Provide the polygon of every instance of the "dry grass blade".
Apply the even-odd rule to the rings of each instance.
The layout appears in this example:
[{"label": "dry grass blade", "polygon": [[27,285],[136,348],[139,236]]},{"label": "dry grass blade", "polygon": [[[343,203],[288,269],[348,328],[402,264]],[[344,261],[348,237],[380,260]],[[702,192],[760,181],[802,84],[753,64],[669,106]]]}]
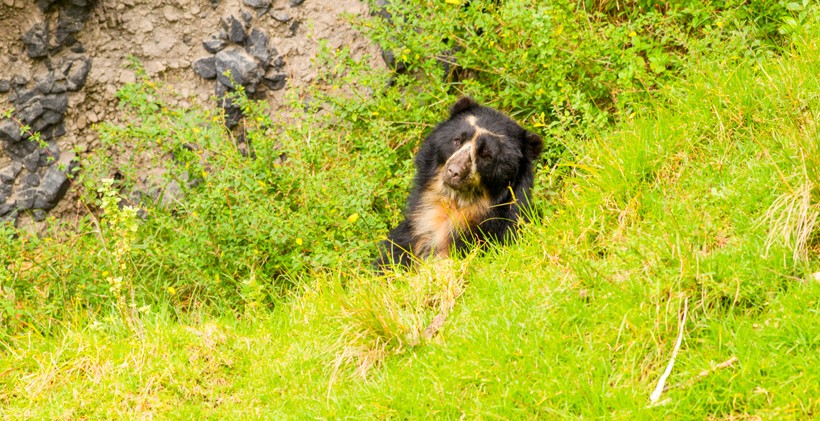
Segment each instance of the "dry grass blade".
[{"label": "dry grass blade", "polygon": [[775,200],[757,224],[759,226],[765,224],[769,230],[766,241],[766,254],[775,244],[781,244],[792,251],[792,257],[795,262],[803,261],[807,258],[820,211],[818,188],[820,184],[820,146],[817,136],[820,132],[816,123],[809,123],[803,130],[803,137],[797,142],[794,161],[798,161],[792,177],[793,182],[776,166],[782,182],[788,189]]},{"label": "dry grass blade", "polygon": [[711,368],[707,369],[701,371],[698,376],[701,378],[706,377],[712,373],[719,370],[732,367],[738,360],[737,356],[733,356],[727,360],[722,362],[715,365]]},{"label": "dry grass blade", "polygon": [[781,243],[792,250],[793,259],[797,261],[805,259],[809,242],[820,214],[817,205],[813,203],[812,197],[813,183],[806,181],[795,189],[784,193],[775,200],[765,214],[761,222],[769,226],[769,230],[766,242],[766,254],[774,244]]},{"label": "dry grass blade", "polygon": [[434,287],[430,298],[431,304],[438,308],[438,314],[435,315],[429,325],[421,332],[421,336],[426,340],[432,339],[443,326],[448,315],[455,305],[456,301],[464,292],[466,285],[464,279],[466,272],[467,262],[462,262],[458,263],[448,259],[435,262],[431,265],[433,273],[423,279],[428,279],[433,282]]},{"label": "dry grass blade", "polygon": [[666,369],[658,381],[656,388],[650,396],[650,406],[657,404],[664,389],[666,381],[670,374],[674,365],[682,340],[688,312],[688,297],[684,301],[684,309],[681,321],[679,327],[679,334],[669,362]]}]

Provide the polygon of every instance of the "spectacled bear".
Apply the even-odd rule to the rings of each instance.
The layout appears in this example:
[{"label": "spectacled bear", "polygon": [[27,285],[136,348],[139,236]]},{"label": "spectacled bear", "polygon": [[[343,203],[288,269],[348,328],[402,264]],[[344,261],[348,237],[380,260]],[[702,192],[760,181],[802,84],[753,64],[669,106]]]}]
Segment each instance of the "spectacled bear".
[{"label": "spectacled bear", "polygon": [[518,221],[530,204],[529,196],[534,180],[533,167],[543,148],[543,142],[539,136],[524,129],[509,117],[493,109],[481,106],[470,98],[465,97],[457,101],[451,108],[449,118],[436,126],[419,148],[414,161],[416,169],[414,185],[408,199],[403,222],[389,232],[388,238],[379,245],[380,256],[373,265],[380,269],[390,265],[411,266],[414,260],[434,256],[447,257],[453,252],[459,253],[486,242],[506,243],[513,238]]}]

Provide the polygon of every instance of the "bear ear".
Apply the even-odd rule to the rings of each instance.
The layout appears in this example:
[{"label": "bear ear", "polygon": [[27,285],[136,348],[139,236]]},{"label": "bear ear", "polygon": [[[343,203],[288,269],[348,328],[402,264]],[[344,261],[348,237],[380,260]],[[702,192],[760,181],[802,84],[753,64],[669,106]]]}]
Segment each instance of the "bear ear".
[{"label": "bear ear", "polygon": [[474,107],[478,107],[478,103],[469,97],[462,97],[451,107],[450,112],[450,116],[451,118],[464,111]]},{"label": "bear ear", "polygon": [[531,161],[535,161],[540,155],[543,149],[543,142],[540,136],[534,133],[525,130],[524,140],[525,142],[525,152],[527,156]]}]

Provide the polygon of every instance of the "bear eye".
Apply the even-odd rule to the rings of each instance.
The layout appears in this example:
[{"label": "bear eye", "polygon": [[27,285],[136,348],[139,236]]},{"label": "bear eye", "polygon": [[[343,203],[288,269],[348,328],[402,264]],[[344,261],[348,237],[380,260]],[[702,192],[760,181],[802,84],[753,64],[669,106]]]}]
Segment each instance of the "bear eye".
[{"label": "bear eye", "polygon": [[483,159],[487,159],[492,157],[492,153],[491,149],[486,142],[482,142],[479,144],[478,151],[478,156]]},{"label": "bear eye", "polygon": [[466,139],[466,135],[462,133],[454,138],[453,139],[453,144],[459,146],[457,145],[461,145]]}]

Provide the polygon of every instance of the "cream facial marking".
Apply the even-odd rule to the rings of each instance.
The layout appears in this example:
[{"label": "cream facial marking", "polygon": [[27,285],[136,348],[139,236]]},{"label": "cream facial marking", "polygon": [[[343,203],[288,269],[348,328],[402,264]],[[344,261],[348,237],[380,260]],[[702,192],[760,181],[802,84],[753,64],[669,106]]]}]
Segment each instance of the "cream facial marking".
[{"label": "cream facial marking", "polygon": [[[441,174],[439,178],[443,186],[445,180],[448,185],[457,189],[463,191],[475,188],[479,186],[480,180],[476,165],[476,139],[475,137],[463,145],[449,158],[440,170]],[[456,194],[455,197],[463,197],[463,194]]]},{"label": "cream facial marking", "polygon": [[467,116],[466,120],[475,130],[474,135],[470,142],[474,142],[480,135],[485,134],[495,137],[497,137],[503,140],[504,136],[500,134],[495,133],[477,125],[477,117],[473,116]]},{"label": "cream facial marking", "polygon": [[[487,135],[499,138],[503,142],[504,136],[490,131],[477,125],[478,121],[477,117],[472,115],[466,117],[465,121],[474,129],[473,135],[470,140],[466,142],[455,152],[451,156],[447,161],[445,165],[445,171],[453,166],[464,170],[462,163],[469,158],[470,172],[470,185],[479,183],[477,168],[477,141],[480,136]],[[469,153],[469,157],[464,155]]]}]

